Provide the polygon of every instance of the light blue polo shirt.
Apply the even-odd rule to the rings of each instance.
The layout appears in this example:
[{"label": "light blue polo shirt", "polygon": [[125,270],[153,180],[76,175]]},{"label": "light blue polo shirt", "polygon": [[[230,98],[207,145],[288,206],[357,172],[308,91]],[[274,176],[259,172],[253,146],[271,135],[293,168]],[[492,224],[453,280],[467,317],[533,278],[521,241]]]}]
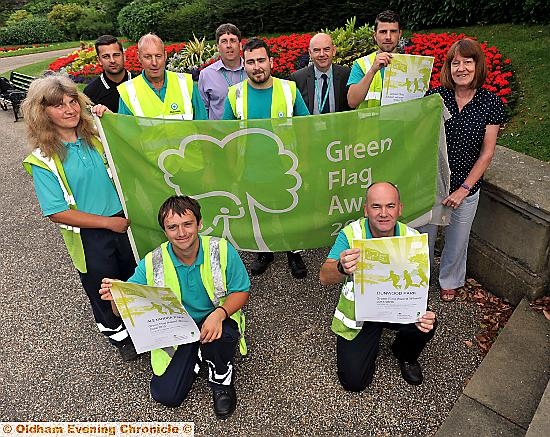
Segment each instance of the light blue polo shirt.
[{"label": "light blue polo shirt", "polygon": [[[78,210],[88,213],[104,216],[111,216],[121,211],[122,207],[114,186],[108,175],[102,158],[97,150],[87,145],[85,141],[79,138],[73,143],[64,143],[67,150],[66,156],[62,163],[68,183],[73,193]],[[69,209],[59,182],[56,176],[51,171],[32,165],[32,172],[36,194],[44,216],[49,216]]]},{"label": "light blue polo shirt", "polygon": [[[341,252],[345,250],[350,249],[349,243],[345,234],[342,229],[338,234],[337,238],[328,255],[327,258],[337,260],[339,260]],[[369,224],[367,219],[365,224],[365,228],[366,234],[365,239],[373,239]],[[399,227],[396,223],[394,230],[394,236],[400,236]]]},{"label": "light blue polo shirt", "polygon": [[[200,267],[204,261],[204,254],[201,240],[199,238],[199,248],[196,259],[193,264],[189,266],[181,262],[176,256],[173,251],[171,243],[168,243],[167,248],[168,252],[175,267],[181,292],[182,303],[192,318],[198,323],[204,320],[212,311],[214,307],[202,282],[200,274]],[[250,282],[248,274],[244,265],[240,257],[237,252],[230,243],[228,243],[226,281],[228,293],[245,291],[243,292],[248,292],[250,288]],[[147,284],[145,264],[145,260],[143,258],[138,264],[133,275],[128,280],[128,282],[145,285]]]},{"label": "light blue polo shirt", "polygon": [[[193,81],[193,90],[191,98],[193,110],[193,120],[208,120],[208,114],[198,89],[197,83]],[[163,85],[160,90],[157,90],[150,82],[147,78],[144,72],[141,73],[147,84],[155,93],[163,103],[166,95],[166,89],[168,81],[166,71],[164,73],[165,76]],[[119,106],[118,113],[125,115],[134,115],[121,98],[119,98]]]}]

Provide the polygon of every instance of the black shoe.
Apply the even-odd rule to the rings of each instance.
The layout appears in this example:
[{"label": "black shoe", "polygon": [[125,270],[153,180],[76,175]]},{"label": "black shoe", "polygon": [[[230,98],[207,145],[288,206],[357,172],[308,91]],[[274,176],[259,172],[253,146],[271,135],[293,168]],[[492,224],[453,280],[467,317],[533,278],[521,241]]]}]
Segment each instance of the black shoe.
[{"label": "black shoe", "polygon": [[392,352],[394,356],[398,359],[402,376],[404,380],[408,383],[412,385],[420,385],[423,381],[423,376],[421,367],[417,360],[412,361],[408,361],[401,359],[400,355],[396,346],[396,343],[393,343],[391,347]]},{"label": "black shoe", "polygon": [[136,360],[138,357],[138,355],[132,342],[128,342],[118,347],[118,349],[123,360],[123,361],[127,362]]},{"label": "black shoe", "polygon": [[289,267],[291,271],[292,276],[298,279],[302,279],[306,277],[307,273],[307,269],[304,263],[300,253],[289,252],[287,254]]},{"label": "black shoe", "polygon": [[213,403],[214,411],[216,415],[219,419],[225,419],[229,417],[235,410],[237,401],[235,387],[232,385],[228,386],[222,386],[223,388],[216,387],[216,389],[213,389]]},{"label": "black shoe", "polygon": [[255,276],[260,275],[265,272],[268,267],[274,260],[274,254],[271,252],[259,252],[256,260],[252,263],[251,270],[251,275]]},{"label": "black shoe", "polygon": [[423,376],[421,367],[418,361],[404,361],[400,360],[399,363],[403,379],[408,383],[412,385],[420,385],[423,381]]}]

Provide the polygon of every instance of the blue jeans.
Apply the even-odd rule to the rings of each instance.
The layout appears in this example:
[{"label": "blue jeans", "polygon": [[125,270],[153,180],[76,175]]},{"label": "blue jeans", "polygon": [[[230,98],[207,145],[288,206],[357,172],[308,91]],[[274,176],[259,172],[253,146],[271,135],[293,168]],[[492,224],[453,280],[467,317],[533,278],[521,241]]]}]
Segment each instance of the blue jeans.
[{"label": "blue jeans", "polygon": [[[440,287],[447,289],[454,289],[462,287],[465,283],[466,269],[467,253],[470,231],[476,213],[479,200],[479,191],[473,195],[465,198],[459,207],[451,212],[450,224],[444,228],[444,247],[441,255],[439,281]],[[422,233],[428,233],[430,252],[430,262],[433,266],[434,250],[435,242],[437,235],[437,225],[428,224],[424,226],[419,227],[418,231]]]}]

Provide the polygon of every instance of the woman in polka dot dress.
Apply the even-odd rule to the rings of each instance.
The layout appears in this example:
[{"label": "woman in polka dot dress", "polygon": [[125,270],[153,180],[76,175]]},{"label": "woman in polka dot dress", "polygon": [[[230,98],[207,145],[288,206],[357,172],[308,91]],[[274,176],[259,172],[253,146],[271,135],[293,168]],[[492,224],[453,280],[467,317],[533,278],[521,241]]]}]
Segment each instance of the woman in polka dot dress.
[{"label": "woman in polka dot dress", "polygon": [[[448,156],[451,173],[450,193],[441,203],[453,209],[449,225],[445,228],[445,243],[441,256],[439,280],[441,300],[448,302],[455,300],[456,290],[465,284],[466,262],[468,243],[471,226],[475,216],[483,174],[491,162],[495,149],[499,129],[504,120],[504,106],[499,97],[483,88],[487,73],[486,59],[478,42],[470,39],[463,39],[453,44],[449,50],[441,72],[441,86],[428,91],[427,95],[439,93],[451,116],[445,123],[445,128]],[[437,225],[426,225],[419,230],[429,234],[431,260],[437,232]]]}]

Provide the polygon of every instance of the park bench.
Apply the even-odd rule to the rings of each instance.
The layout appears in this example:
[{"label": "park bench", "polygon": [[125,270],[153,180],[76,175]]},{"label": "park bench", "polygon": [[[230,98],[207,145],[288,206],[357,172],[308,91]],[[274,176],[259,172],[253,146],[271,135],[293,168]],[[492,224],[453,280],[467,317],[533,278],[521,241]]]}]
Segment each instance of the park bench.
[{"label": "park bench", "polygon": [[35,79],[34,77],[13,71],[10,75],[10,80],[0,77],[0,108],[5,111],[7,111],[10,105],[13,110],[16,123],[22,116],[20,110],[20,106],[26,95],[31,82]]}]

